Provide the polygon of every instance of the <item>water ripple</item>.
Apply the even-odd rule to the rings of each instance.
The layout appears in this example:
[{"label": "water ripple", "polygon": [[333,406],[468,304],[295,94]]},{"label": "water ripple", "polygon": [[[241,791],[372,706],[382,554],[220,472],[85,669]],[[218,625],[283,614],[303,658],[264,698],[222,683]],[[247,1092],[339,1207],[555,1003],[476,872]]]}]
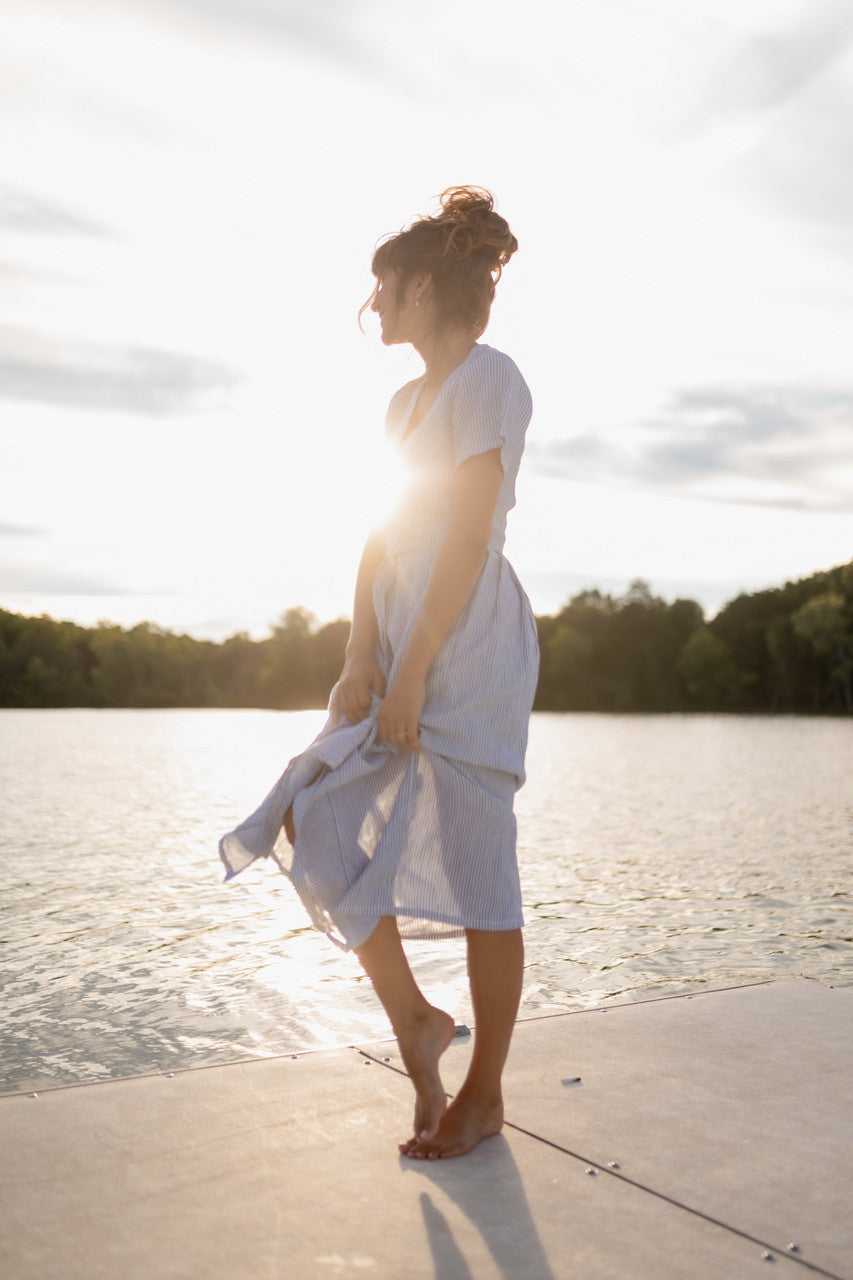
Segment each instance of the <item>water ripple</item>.
[{"label": "water ripple", "polygon": [[[16,1090],[194,1066],[388,1036],[388,1025],[357,962],[314,932],[287,881],[268,866],[253,869],[232,886],[221,887],[214,846],[219,835],[253,807],[288,759],[320,727],[321,714],[228,711],[0,712],[0,876],[3,892],[3,1089]],[[541,714],[532,721],[527,785],[518,797],[519,857],[525,898],[527,967],[522,1016],[585,1007],[613,996],[632,999],[799,974],[836,984],[851,983],[850,865],[853,848],[853,722],[765,718]],[[413,964],[430,995],[464,1021],[471,1019],[462,947],[448,942],[412,946]]]}]

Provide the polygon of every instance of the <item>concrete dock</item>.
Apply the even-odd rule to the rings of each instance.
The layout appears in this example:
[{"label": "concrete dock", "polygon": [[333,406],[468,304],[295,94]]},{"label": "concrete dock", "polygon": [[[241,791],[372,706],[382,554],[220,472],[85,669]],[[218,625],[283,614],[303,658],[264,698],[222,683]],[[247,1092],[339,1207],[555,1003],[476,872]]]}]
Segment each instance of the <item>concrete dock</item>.
[{"label": "concrete dock", "polygon": [[[853,1280],[853,992],[799,979],[597,1009],[519,1022],[506,1075],[507,1127],[464,1159],[426,1163],[400,1159],[395,1146],[411,1129],[411,1090],[392,1042],[0,1098],[0,1276],[5,1280],[300,1280],[363,1276],[445,1280],[739,1280],[825,1276]],[[443,1058],[446,1088],[453,1093],[464,1075],[471,1038],[461,1036]]]}]

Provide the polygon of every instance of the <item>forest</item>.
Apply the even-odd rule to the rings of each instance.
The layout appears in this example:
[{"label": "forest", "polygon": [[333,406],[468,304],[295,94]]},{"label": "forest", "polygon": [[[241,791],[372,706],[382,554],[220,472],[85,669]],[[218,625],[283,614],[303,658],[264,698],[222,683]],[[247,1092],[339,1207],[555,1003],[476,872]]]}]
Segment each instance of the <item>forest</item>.
[{"label": "forest", "polygon": [[[537,617],[542,660],[535,709],[558,711],[853,714],[853,562],[778,587],[734,598],[708,623],[699,604],[686,598],[667,603],[639,579],[620,597],[589,589],[576,594],[556,615]],[[210,707],[297,709],[324,707],[342,665],[350,623],[344,619],[321,625],[303,608],[288,609],[264,640],[240,632],[219,643],[194,639],[145,622],[126,629],[104,622],[91,629],[44,615],[35,618],[0,610],[0,708],[100,707],[123,708]]]}]

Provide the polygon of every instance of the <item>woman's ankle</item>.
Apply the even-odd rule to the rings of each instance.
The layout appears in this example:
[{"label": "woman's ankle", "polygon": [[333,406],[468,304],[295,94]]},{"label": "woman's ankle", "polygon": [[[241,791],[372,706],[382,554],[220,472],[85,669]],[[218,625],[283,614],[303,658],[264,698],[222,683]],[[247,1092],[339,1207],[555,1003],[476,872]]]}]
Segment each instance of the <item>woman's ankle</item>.
[{"label": "woman's ankle", "polygon": [[502,1107],[503,1103],[502,1084],[501,1080],[492,1075],[472,1073],[470,1071],[457,1094],[455,1100],[480,1105],[486,1108],[497,1107]]},{"label": "woman's ankle", "polygon": [[400,1036],[414,1035],[431,1029],[437,1021],[450,1017],[445,1013],[422,997],[413,1008],[409,1009],[396,1021],[392,1024],[395,1035]]}]

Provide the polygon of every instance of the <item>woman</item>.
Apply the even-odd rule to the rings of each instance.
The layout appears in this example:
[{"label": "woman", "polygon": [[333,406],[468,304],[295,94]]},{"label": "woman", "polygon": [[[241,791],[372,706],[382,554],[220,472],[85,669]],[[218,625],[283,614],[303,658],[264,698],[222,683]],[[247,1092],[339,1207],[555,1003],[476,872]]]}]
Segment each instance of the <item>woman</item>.
[{"label": "woman", "polygon": [[[443,193],[438,214],[418,221],[378,246],[371,265],[377,284],[368,304],[380,317],[383,344],[411,343],[423,359],[426,373],[397,392],[390,403],[386,428],[409,474],[409,489],[393,515],[365,546],[357,577],[352,626],[343,671],[330,699],[330,719],[314,743],[293,761],[257,812],[220,843],[228,879],[259,856],[272,854],[292,880],[317,927],[356,953],[387,1012],[416,1092],[413,1135],[399,1150],[414,1159],[460,1156],[503,1125],[501,1078],[521,994],[523,952],[512,796],[524,779],[523,761],[538,664],[535,624],[527,598],[501,551],[531,409],[529,390],[510,358],[476,341],[486,328],[496,282],[518,244],[487,191],[460,186]],[[400,939],[451,936],[465,933],[476,1035],[467,1080],[448,1109],[438,1062],[454,1033],[452,1017],[429,1004],[413,978]]]}]

